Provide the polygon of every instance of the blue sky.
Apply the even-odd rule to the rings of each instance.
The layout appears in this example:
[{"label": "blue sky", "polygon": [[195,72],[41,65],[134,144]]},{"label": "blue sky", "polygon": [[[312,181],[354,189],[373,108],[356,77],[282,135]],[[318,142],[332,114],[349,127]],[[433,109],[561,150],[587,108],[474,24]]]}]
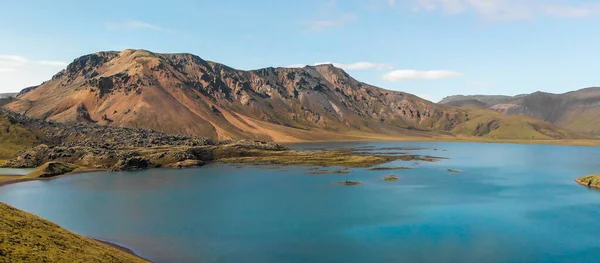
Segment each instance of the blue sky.
[{"label": "blue sky", "polygon": [[434,101],[453,94],[502,94],[513,95],[541,90],[557,93],[599,85],[598,63],[600,59],[600,2],[588,0],[321,0],[286,1],[267,0],[171,1],[90,1],[70,0],[56,1],[0,0],[0,92],[16,91],[48,79],[76,57],[97,51],[139,48],[157,52],[185,52],[241,69],[253,69],[271,66],[292,66],[329,62],[344,68],[357,79],[386,89],[406,91]]}]

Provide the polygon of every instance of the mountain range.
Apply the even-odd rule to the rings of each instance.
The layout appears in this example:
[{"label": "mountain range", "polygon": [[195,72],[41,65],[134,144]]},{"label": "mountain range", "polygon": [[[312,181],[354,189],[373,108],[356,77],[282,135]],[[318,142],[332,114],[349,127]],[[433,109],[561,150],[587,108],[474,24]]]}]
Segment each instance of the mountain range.
[{"label": "mountain range", "polygon": [[530,94],[524,94],[515,96],[481,95],[462,96],[462,95],[446,97],[438,103],[449,105],[462,107],[469,106],[493,110],[508,115],[522,115],[552,123],[557,125],[583,134],[596,135],[600,135],[600,88],[594,87],[560,94],[556,94],[543,92],[537,92]]},{"label": "mountain range", "polygon": [[573,139],[585,137],[576,133],[546,122],[522,116],[517,117],[505,116],[487,108],[488,101],[473,100],[481,103],[480,109],[456,107],[453,103],[436,104],[407,93],[379,88],[356,80],[343,70],[332,65],[307,66],[302,68],[267,68],[245,71],[236,69],[189,54],[161,54],[148,51],[130,49],[119,52],[100,52],[79,57],[43,84],[25,89],[2,106],[10,111],[39,119],[62,122],[84,122],[112,126],[147,129],[172,134],[183,134],[218,139],[255,139],[283,142],[326,140],[386,139],[395,138],[422,138],[483,137],[495,139]]}]

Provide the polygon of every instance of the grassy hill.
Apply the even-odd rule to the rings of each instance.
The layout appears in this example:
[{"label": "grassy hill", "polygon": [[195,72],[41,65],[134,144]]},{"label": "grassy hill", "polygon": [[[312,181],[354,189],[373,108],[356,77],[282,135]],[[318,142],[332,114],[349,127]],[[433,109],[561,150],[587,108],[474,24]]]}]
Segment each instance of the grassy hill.
[{"label": "grassy hill", "polygon": [[44,142],[44,139],[31,129],[30,129],[12,121],[9,116],[0,113],[0,160],[14,157],[18,152],[27,149]]},{"label": "grassy hill", "polygon": [[509,116],[490,110],[475,108],[464,108],[468,113],[468,120],[464,123],[455,127],[452,132],[458,135],[481,137],[491,139],[497,139],[501,140],[506,139],[539,140],[563,140],[586,139],[588,138],[571,131],[543,121],[520,115],[516,116]]},{"label": "grassy hill", "polygon": [[34,215],[21,211],[6,204],[0,202],[0,262],[147,262],[147,261],[98,241],[75,234],[53,223]]},{"label": "grassy hill", "polygon": [[481,95],[465,96],[451,96],[445,98],[439,103],[456,106],[474,106],[480,108],[485,108],[500,112],[506,115],[523,115],[548,122],[577,132],[595,136],[600,135],[600,88],[596,87],[592,87],[561,94],[556,94],[544,92],[538,92],[514,96]]}]

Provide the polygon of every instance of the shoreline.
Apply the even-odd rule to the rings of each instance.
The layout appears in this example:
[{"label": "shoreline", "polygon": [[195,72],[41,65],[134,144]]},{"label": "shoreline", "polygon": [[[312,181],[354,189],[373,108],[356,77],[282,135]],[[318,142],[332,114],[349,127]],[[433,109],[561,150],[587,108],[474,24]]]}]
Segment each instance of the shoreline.
[{"label": "shoreline", "polygon": [[588,185],[588,184],[581,181],[580,178],[578,178],[574,180],[576,183],[582,186],[589,188],[589,189],[600,190],[600,186],[598,185]]},{"label": "shoreline", "polygon": [[[414,137],[410,138],[383,138],[364,138],[364,140],[361,138],[350,140],[342,140],[328,141],[330,140],[318,141],[288,142],[273,142],[275,143],[282,144],[287,146],[299,144],[316,143],[345,143],[388,142],[409,142],[413,143],[424,142],[464,143],[499,144],[537,145],[573,146],[584,147],[600,147],[600,140],[474,140],[470,137],[449,139],[450,138],[422,138],[422,140],[416,140]],[[17,178],[0,181],[0,187],[12,184],[33,181],[42,181],[51,180],[73,175],[85,173],[110,171],[109,169],[89,168],[79,168],[77,170],[57,176],[46,178]],[[587,184],[581,183],[578,179],[574,180],[580,185],[587,186]],[[160,169],[164,167],[159,167],[157,168],[147,168],[150,169]],[[191,167],[189,168],[198,168],[203,166]],[[589,186],[599,189],[600,187]],[[180,169],[188,169],[186,168],[177,168]]]},{"label": "shoreline", "polygon": [[[93,168],[85,169],[87,168],[83,168],[71,172],[56,176],[52,177],[44,178],[18,178],[1,181],[0,182],[0,187],[8,185],[13,184],[32,181],[47,181],[60,178],[65,177],[72,175],[87,173],[97,172],[110,171],[107,169],[97,169]],[[22,175],[25,176],[27,175]]]},{"label": "shoreline", "polygon": [[87,237],[89,238],[96,241],[104,244],[124,252],[137,257],[141,259],[146,260],[150,262],[152,262],[152,261],[148,259],[143,257],[137,253],[133,250],[121,244],[118,244],[108,241],[95,238]]},{"label": "shoreline", "polygon": [[290,145],[312,143],[335,143],[337,142],[342,143],[355,142],[359,143],[370,142],[433,142],[460,143],[475,143],[508,144],[539,145],[573,146],[600,147],[600,138],[596,140],[592,139],[584,139],[576,140],[578,139],[566,140],[538,140],[516,139],[494,139],[470,137],[456,137],[442,138],[410,137],[406,138],[390,137],[359,137],[351,139],[333,140],[335,141],[327,140],[293,141],[272,141],[275,143],[286,145]]}]

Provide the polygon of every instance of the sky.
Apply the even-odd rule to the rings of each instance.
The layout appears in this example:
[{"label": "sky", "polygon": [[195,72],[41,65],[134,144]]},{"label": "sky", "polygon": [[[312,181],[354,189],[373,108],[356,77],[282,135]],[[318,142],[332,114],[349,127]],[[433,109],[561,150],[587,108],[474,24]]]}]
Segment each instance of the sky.
[{"label": "sky", "polygon": [[18,91],[49,79],[76,58],[93,52],[131,48],[163,53],[191,53],[206,59],[244,70],[268,67],[292,67],[328,63],[341,67],[358,80],[386,89],[408,92],[432,101],[454,94],[495,94],[514,95],[539,91],[558,93],[600,85],[600,77],[597,66],[600,60],[600,0],[309,0],[296,1],[278,0],[218,0],[181,0],[159,1],[113,0],[95,1],[67,0],[58,1],[0,0],[0,93]]}]

